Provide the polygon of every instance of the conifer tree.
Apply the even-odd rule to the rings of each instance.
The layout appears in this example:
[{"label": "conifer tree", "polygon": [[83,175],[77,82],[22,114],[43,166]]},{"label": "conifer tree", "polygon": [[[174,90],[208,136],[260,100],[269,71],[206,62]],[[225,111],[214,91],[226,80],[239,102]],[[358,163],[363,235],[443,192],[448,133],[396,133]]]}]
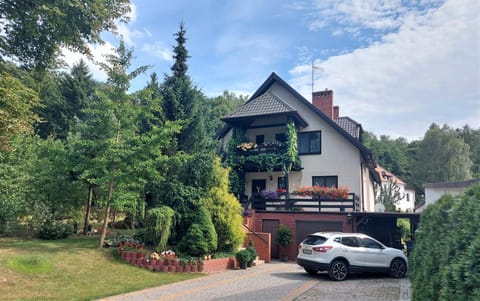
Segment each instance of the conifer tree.
[{"label": "conifer tree", "polygon": [[163,100],[162,105],[163,111],[167,119],[171,121],[181,121],[183,127],[180,133],[177,137],[178,143],[178,150],[188,153],[194,153],[204,151],[211,143],[205,130],[205,125],[202,114],[200,114],[199,108],[206,99],[202,92],[193,85],[188,74],[188,69],[187,60],[189,57],[185,44],[187,40],[185,36],[186,30],[183,22],[181,22],[179,31],[175,35],[177,44],[173,50],[174,63],[171,68],[172,74],[165,76],[165,80],[161,87],[161,93]]}]

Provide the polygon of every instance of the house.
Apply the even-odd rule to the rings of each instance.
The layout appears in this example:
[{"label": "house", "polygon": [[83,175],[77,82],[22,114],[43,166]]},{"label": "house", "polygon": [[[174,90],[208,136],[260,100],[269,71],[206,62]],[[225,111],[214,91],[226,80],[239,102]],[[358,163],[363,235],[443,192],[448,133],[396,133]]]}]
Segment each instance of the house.
[{"label": "house", "polygon": [[[398,187],[399,199],[398,203],[395,204],[397,210],[403,212],[414,212],[415,206],[415,190],[411,188],[403,181],[395,175],[390,172],[381,166],[377,164],[376,170],[379,175],[381,182],[382,187],[387,188],[391,185]],[[378,199],[380,192],[380,187],[377,187],[376,192],[376,198]]]},{"label": "house", "polygon": [[[272,73],[268,78],[244,105],[223,119],[227,125],[220,134],[225,150],[229,141],[235,137],[238,143],[236,147],[241,147],[245,158],[242,166],[241,181],[243,188],[238,194],[247,199],[262,191],[294,191],[298,188],[308,186],[347,187],[352,197],[358,201],[358,205],[353,211],[374,211],[375,200],[374,183],[380,181],[378,174],[375,170],[376,164],[372,154],[361,142],[362,129],[360,124],[350,118],[339,116],[339,107],[333,105],[333,91],[329,90],[313,93],[313,102],[309,102],[276,74]],[[261,155],[289,152],[285,148],[290,124],[294,127],[297,142],[296,147],[298,158],[289,167],[279,166],[289,158],[277,159],[279,164],[272,162],[270,167],[265,168],[256,164],[253,155],[264,153]]]},{"label": "house", "polygon": [[[390,247],[398,244],[395,237],[397,215],[414,220],[413,225],[417,222],[418,216],[410,213],[375,213],[375,185],[381,183],[372,152],[362,144],[362,126],[349,117],[340,117],[340,107],[334,106],[333,91],[327,90],[312,93],[312,103],[302,96],[276,74],[272,73],[243,106],[224,118],[225,126],[219,134],[225,162],[231,169],[230,186],[245,208],[244,225],[256,246],[270,251],[260,257],[267,262],[272,258],[279,258],[279,247],[273,239],[280,224],[285,225],[292,230],[294,242],[286,249],[290,258],[295,259],[296,247],[308,234],[319,231],[361,232],[371,234]],[[348,188],[348,196],[343,188]]]},{"label": "house", "polygon": [[455,196],[463,193],[472,185],[480,182],[480,179],[473,179],[469,180],[452,182],[448,182],[428,183],[423,185],[425,190],[425,202],[419,207],[416,209],[419,213],[427,206],[435,202],[443,196],[443,195],[448,194]]}]

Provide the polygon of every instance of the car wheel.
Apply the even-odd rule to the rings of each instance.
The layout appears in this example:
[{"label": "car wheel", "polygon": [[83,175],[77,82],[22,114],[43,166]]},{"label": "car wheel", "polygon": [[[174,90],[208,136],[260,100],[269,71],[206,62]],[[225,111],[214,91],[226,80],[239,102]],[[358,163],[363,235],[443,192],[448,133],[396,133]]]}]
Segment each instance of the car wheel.
[{"label": "car wheel", "polygon": [[312,269],[308,268],[304,268],[306,272],[312,275],[318,274],[316,273],[319,271]]},{"label": "car wheel", "polygon": [[390,269],[390,275],[395,278],[401,278],[405,276],[407,269],[406,263],[403,260],[399,259],[395,259],[391,262]]},{"label": "car wheel", "polygon": [[346,263],[344,261],[340,260],[336,260],[331,263],[329,271],[329,275],[332,280],[340,281],[344,280],[347,277],[348,273],[348,267]]}]

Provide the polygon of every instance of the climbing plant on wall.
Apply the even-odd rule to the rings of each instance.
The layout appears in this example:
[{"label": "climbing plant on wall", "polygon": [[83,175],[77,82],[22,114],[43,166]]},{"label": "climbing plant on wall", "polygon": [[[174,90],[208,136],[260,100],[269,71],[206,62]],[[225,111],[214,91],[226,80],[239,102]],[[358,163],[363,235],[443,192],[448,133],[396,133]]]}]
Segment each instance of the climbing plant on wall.
[{"label": "climbing plant on wall", "polygon": [[245,134],[243,129],[237,129],[236,134],[230,141],[227,147],[225,165],[231,168],[230,179],[230,184],[231,192],[239,196],[244,194],[244,186],[245,188],[244,176],[246,168],[251,169],[255,168],[259,171],[267,171],[269,174],[276,170],[280,170],[285,174],[293,168],[300,165],[300,160],[298,156],[297,145],[297,135],[295,126],[293,122],[287,123],[287,138],[286,147],[282,144],[284,150],[267,152],[262,152],[246,155],[242,152],[252,150],[258,147],[255,143],[246,142]]}]

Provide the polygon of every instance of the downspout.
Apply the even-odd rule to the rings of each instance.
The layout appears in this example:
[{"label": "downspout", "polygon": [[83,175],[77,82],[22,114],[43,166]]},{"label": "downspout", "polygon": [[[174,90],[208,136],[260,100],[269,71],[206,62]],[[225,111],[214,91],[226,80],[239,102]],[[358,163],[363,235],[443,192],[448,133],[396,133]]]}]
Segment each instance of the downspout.
[{"label": "downspout", "polygon": [[364,160],[362,160],[361,165],[361,193],[362,197],[361,202],[361,211],[365,211],[364,204],[365,195],[364,188]]}]

